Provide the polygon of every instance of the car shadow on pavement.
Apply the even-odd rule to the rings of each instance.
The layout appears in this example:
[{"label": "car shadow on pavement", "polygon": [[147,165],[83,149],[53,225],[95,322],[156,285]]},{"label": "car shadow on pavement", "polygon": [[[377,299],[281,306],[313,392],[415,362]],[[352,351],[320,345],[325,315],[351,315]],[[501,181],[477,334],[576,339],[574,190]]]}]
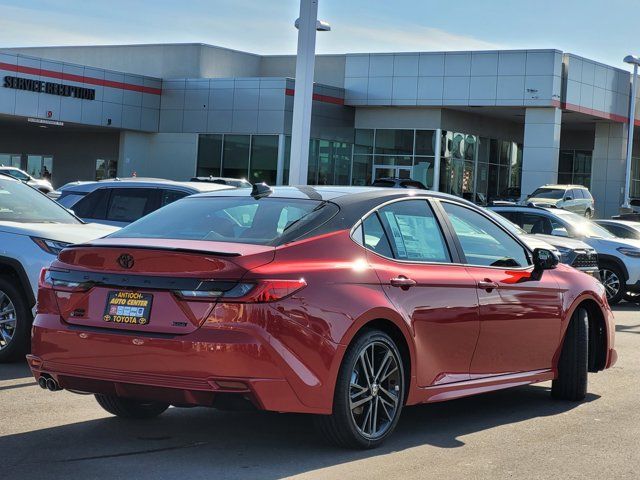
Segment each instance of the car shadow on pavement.
[{"label": "car shadow on pavement", "polygon": [[33,377],[27,363],[23,360],[11,363],[6,363],[0,364],[0,382],[13,380],[20,379],[25,379],[25,381],[33,381]]},{"label": "car shadow on pavement", "polygon": [[[581,403],[555,401],[550,398],[549,388],[542,386],[526,386],[448,402],[405,408],[395,434],[380,448],[367,451],[344,450],[327,445],[315,432],[311,417],[304,415],[257,412],[222,412],[205,408],[183,409],[173,408],[157,419],[146,421],[130,421],[109,417],[0,437],[3,450],[24,453],[8,459],[9,471],[22,478],[39,471],[44,463],[50,476],[40,478],[58,478],[69,474],[80,475],[98,471],[105,472],[117,465],[118,471],[136,471],[136,478],[175,478],[186,474],[207,472],[206,478],[250,478],[275,479],[403,450],[425,444],[447,449],[461,447],[465,435],[509,424],[515,424],[536,418],[557,415],[579,407]],[[595,401],[600,396],[589,394],[586,401]]]}]

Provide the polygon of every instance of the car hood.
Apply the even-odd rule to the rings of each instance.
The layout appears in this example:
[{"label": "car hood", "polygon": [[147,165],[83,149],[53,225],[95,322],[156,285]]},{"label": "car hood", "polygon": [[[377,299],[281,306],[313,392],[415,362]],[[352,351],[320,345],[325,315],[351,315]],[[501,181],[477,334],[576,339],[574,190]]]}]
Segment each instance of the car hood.
[{"label": "car hood", "polygon": [[28,223],[10,222],[2,221],[0,224],[0,232],[16,234],[44,238],[62,242],[75,243],[82,243],[103,237],[119,229],[116,227],[92,223],[86,224],[35,223]]},{"label": "car hood", "polygon": [[554,207],[555,206],[562,202],[562,199],[556,199],[542,198],[533,197],[526,199],[523,203],[527,205],[532,204],[536,204],[534,205],[541,206],[546,205]]},{"label": "car hood", "polygon": [[635,248],[640,250],[640,240],[627,239],[615,238],[602,238],[592,237],[590,238],[585,238],[584,242],[589,244],[599,252],[600,249],[605,250],[611,250],[616,249],[622,247],[630,247]]},{"label": "car hood", "polygon": [[580,249],[592,249],[589,245],[583,241],[571,238],[542,234],[534,234],[529,236],[535,237],[552,245],[558,248],[568,248],[573,250]]},{"label": "car hood", "polygon": [[553,245],[546,241],[542,239],[537,235],[521,234],[520,238],[532,251],[536,248],[540,248],[553,250],[557,250]]}]

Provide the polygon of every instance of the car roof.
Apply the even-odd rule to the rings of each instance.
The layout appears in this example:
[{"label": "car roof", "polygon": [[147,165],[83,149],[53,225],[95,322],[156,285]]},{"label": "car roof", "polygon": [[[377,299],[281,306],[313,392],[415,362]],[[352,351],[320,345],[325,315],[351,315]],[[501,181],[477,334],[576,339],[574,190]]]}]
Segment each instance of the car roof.
[{"label": "car roof", "polygon": [[546,188],[561,189],[576,188],[585,189],[589,190],[584,186],[582,185],[570,184],[548,184],[537,187],[539,188]]},{"label": "car roof", "polygon": [[68,192],[79,192],[88,193],[101,188],[142,187],[150,188],[159,187],[170,187],[187,190],[197,193],[231,189],[236,188],[231,186],[219,184],[203,182],[195,182],[187,181],[183,182],[164,179],[146,178],[135,178],[113,179],[89,182],[81,182],[69,184],[63,187],[63,191]]}]

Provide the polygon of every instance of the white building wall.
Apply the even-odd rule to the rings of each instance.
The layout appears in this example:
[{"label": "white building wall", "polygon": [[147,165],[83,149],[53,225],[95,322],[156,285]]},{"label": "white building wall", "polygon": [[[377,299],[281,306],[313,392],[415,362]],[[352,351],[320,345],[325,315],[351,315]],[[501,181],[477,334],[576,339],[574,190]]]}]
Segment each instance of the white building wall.
[{"label": "white building wall", "polygon": [[622,203],[626,168],[626,158],[628,131],[627,125],[619,123],[599,122],[596,126],[591,178],[591,191],[596,203],[596,216],[606,218],[619,213],[619,208]]},{"label": "white building wall", "polygon": [[541,185],[556,183],[558,179],[558,169],[562,112],[559,108],[527,108],[525,115],[524,142],[521,191],[523,196],[531,193]]},{"label": "white building wall", "polygon": [[123,131],[120,135],[118,170],[118,177],[128,177],[135,173],[139,177],[148,177],[163,178],[182,181],[188,180],[195,175],[197,159],[198,135],[194,133],[171,133],[145,134]]}]

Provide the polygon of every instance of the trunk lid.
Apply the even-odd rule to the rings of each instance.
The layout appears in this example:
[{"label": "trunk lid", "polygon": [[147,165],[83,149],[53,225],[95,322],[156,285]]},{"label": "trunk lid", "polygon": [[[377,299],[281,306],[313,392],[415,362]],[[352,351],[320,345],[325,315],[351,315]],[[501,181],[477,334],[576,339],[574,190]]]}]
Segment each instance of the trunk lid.
[{"label": "trunk lid", "polygon": [[185,299],[175,292],[196,290],[215,291],[231,289],[252,269],[273,261],[275,247],[223,242],[115,238],[104,239],[63,250],[51,268],[50,275],[55,285],[57,303],[62,318],[70,324],[99,328],[120,329],[139,332],[174,334],[186,334],[194,331],[203,323],[217,302],[215,298],[200,300]]}]

